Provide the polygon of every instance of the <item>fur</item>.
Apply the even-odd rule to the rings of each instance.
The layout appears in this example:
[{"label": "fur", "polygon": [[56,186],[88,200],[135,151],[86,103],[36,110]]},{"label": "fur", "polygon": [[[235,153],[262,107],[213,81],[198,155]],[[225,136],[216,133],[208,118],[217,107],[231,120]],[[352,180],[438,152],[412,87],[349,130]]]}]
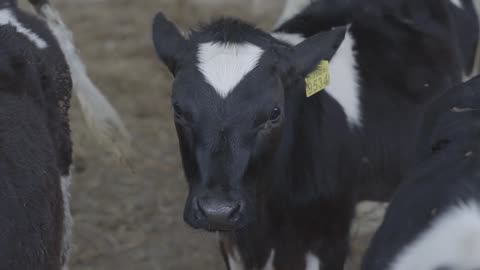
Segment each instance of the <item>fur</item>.
[{"label": "fur", "polygon": [[480,249],[480,190],[478,144],[479,138],[480,76],[446,92],[433,102],[425,118],[425,136],[418,149],[422,157],[395,194],[389,206],[383,223],[375,235],[364,259],[362,269],[369,270],[434,269],[478,269],[480,265],[479,255]]},{"label": "fur", "polygon": [[263,53],[263,49],[251,44],[231,44],[209,43],[204,43],[199,45],[198,60],[198,67],[208,82],[222,98],[226,98],[231,91],[239,84],[244,77],[256,67]]},{"label": "fur", "polygon": [[101,145],[105,145],[107,149],[113,150],[115,154],[122,158],[130,149],[131,140],[130,135],[126,129],[117,112],[88,76],[85,65],[78,54],[73,42],[73,36],[64,23],[58,11],[47,1],[33,1],[39,14],[43,17],[59,43],[71,71],[74,92],[78,99],[88,127],[92,130],[92,134],[97,138]]},{"label": "fur", "polygon": [[[279,40],[251,25],[232,19],[215,20],[184,37],[173,24],[160,14],[155,18],[153,37],[158,54],[175,77],[172,100],[183,165],[189,188],[184,215],[186,222],[195,228],[226,231],[221,245],[224,258],[241,258],[235,261],[245,269],[260,269],[268,263],[271,251],[275,249],[274,270],[305,270],[307,253],[315,256],[325,270],[342,270],[348,252],[350,228],[356,203],[364,200],[388,201],[415,162],[416,146],[420,136],[423,111],[435,96],[462,80],[462,64],[458,59],[460,48],[455,39],[455,29],[450,14],[449,0],[372,0],[363,1],[356,13],[350,13],[351,6],[333,5],[328,15],[315,3],[277,29],[281,36],[288,34],[304,37],[304,41],[294,46],[284,39]],[[264,51],[256,67],[245,76],[225,98],[220,97],[212,85],[206,82],[198,68],[198,48],[207,42],[229,44],[253,44]],[[315,69],[320,60],[331,60],[333,84],[310,98],[305,97],[305,76]],[[215,209],[223,209],[223,202],[239,205],[235,220],[227,218],[221,225],[213,224],[198,206],[198,201],[213,198],[218,202]],[[349,76],[342,82],[339,73],[347,69]],[[239,255],[231,256],[236,249]]]},{"label": "fur", "polygon": [[72,148],[68,118],[68,113],[72,86],[68,66],[56,40],[45,23],[11,5],[10,11],[20,24],[45,41],[48,47],[40,48],[23,34],[19,32],[16,26],[11,24],[0,26],[0,34],[2,42],[0,57],[0,72],[2,76],[0,92],[2,102],[1,123],[0,131],[2,153],[0,178],[3,192],[0,215],[1,238],[0,253],[0,269],[21,270],[29,269],[60,270],[63,266],[66,237],[65,232],[65,213],[69,211],[62,190],[61,175],[68,175],[72,160]]}]

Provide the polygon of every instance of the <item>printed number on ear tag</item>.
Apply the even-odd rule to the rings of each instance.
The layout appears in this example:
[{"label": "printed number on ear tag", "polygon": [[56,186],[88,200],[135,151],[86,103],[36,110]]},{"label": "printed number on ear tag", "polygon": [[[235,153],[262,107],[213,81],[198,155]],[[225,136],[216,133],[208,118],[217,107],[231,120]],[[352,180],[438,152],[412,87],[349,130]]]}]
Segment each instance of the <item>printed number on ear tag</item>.
[{"label": "printed number on ear tag", "polygon": [[327,60],[323,60],[312,73],[309,74],[306,78],[306,97],[310,97],[319,92],[323,90],[330,84],[330,80],[329,63]]}]

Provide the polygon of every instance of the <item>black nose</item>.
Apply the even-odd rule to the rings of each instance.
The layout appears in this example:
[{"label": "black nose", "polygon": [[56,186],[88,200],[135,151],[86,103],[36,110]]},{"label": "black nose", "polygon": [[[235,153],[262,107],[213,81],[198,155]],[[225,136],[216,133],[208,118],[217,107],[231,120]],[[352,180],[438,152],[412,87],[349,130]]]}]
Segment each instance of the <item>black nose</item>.
[{"label": "black nose", "polygon": [[211,198],[205,199],[197,199],[197,206],[199,214],[199,218],[204,219],[206,222],[209,230],[221,231],[225,231],[232,230],[240,219],[242,207],[241,203],[237,201],[229,201]]}]

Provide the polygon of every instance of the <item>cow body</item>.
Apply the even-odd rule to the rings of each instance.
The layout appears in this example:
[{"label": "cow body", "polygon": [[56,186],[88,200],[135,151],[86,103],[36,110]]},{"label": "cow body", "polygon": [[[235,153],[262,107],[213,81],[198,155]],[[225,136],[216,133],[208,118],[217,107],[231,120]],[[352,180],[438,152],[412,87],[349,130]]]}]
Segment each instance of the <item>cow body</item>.
[{"label": "cow body", "polygon": [[68,269],[72,220],[69,204],[70,168],[72,164],[72,146],[69,123],[69,110],[72,87],[80,100],[81,107],[95,135],[108,140],[126,132],[114,109],[90,80],[71,40],[71,35],[55,9],[45,0],[30,0],[43,19],[26,13],[17,7],[17,0],[1,0],[0,5],[0,33],[2,45],[0,51],[0,93],[1,97],[0,138],[1,195],[0,224],[0,269],[19,270],[64,270]]},{"label": "cow body", "polygon": [[[422,38],[422,34],[408,32],[394,24],[372,20],[372,13],[361,22],[354,20],[344,42],[331,61],[331,85],[321,95],[319,103],[306,100],[303,106],[313,109],[297,118],[294,138],[282,144],[293,150],[287,159],[278,163],[273,179],[281,179],[286,172],[279,168],[288,163],[293,179],[286,183],[276,183],[282,190],[271,187],[273,194],[270,209],[263,218],[269,219],[268,225],[256,224],[244,231],[225,236],[224,245],[227,251],[238,249],[237,253],[227,252],[247,269],[261,269],[266,266],[273,251],[275,255],[275,269],[341,269],[347,252],[350,220],[353,214],[351,204],[364,200],[387,201],[401,182],[405,172],[413,165],[414,147],[418,139],[417,134],[425,104],[441,89],[460,81],[459,64],[453,57],[458,46],[446,40],[455,34],[445,29],[443,34],[422,44],[416,42]],[[288,37],[285,32],[307,38],[330,27],[342,25],[347,19],[345,9],[338,9],[340,17],[330,18],[322,16],[315,17],[330,19],[311,28],[298,29],[295,20],[301,20],[301,14],[278,29],[275,33]],[[307,205],[297,206],[297,199],[303,202],[309,195],[313,197]],[[322,263],[308,268],[312,257]],[[358,95],[357,105],[350,99]],[[310,161],[304,158],[310,155],[314,155]],[[320,122],[316,129],[312,124]],[[434,55],[443,56],[432,60]],[[294,201],[287,203],[289,196]],[[349,61],[352,54],[355,61]],[[425,51],[433,54],[425,56]],[[439,43],[446,44],[442,49]],[[329,201],[323,198],[335,198]],[[278,195],[285,194],[285,199]]]},{"label": "cow body", "polygon": [[[158,54],[175,76],[173,100],[176,121],[184,167],[190,190],[185,212],[185,220],[194,227],[222,231],[221,247],[228,267],[232,269],[342,269],[348,252],[349,231],[355,203],[362,200],[388,200],[415,160],[415,148],[424,107],[434,95],[462,80],[463,65],[457,59],[459,47],[455,40],[455,30],[449,11],[452,3],[445,1],[373,1],[362,6],[354,16],[341,7],[331,16],[321,16],[314,4],[279,28],[271,36],[239,21],[226,19],[217,21],[191,34],[188,40],[182,37],[171,23],[158,15],[154,24],[154,39]],[[325,90],[309,98],[305,98],[305,77],[322,59],[330,60],[331,83]],[[270,118],[257,118],[270,113],[262,111],[271,108]],[[258,133],[251,130],[251,124],[260,126]],[[343,24],[349,24],[348,31],[341,33]],[[341,35],[341,43],[335,43]],[[282,110],[280,118],[275,114]]]},{"label": "cow body", "polygon": [[478,255],[480,251],[480,190],[478,144],[480,89],[480,77],[477,78],[448,92],[432,105],[433,114],[427,120],[434,128],[425,143],[427,147],[419,148],[425,159],[418,164],[395,195],[388,209],[383,223],[375,235],[363,263],[363,269],[369,270],[438,269],[479,269],[480,259]]},{"label": "cow body", "polygon": [[20,10],[13,4],[4,3],[0,10],[1,60],[2,71],[1,88],[2,102],[1,125],[1,181],[2,189],[0,219],[1,234],[0,247],[0,269],[37,269],[60,269],[66,263],[69,246],[68,240],[63,236],[68,235],[70,215],[68,204],[65,200],[70,173],[72,148],[68,118],[68,113],[72,84],[69,69],[58,43],[44,22]]}]

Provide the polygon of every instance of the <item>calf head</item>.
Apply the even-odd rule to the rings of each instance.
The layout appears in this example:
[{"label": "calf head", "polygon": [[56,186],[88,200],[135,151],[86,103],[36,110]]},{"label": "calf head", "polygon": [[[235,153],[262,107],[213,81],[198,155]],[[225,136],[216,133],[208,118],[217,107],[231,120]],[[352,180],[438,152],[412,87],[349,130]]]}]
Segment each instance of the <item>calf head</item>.
[{"label": "calf head", "polygon": [[305,91],[291,85],[304,85],[304,78],[323,60],[329,60],[343,40],[345,29],[339,29],[326,33],[319,34],[294,47],[281,42],[265,32],[233,19],[222,19],[205,26],[185,37],[161,13],[154,19],[153,38],[158,55],[174,76],[172,101],[176,126],[185,174],[189,184],[189,193],[184,215],[186,222],[194,227],[214,231],[231,231],[246,225],[255,218],[260,185],[268,185],[268,179],[264,179],[265,171],[273,169],[271,164],[282,141],[290,109],[286,98],[292,95],[289,91],[298,91],[298,96],[305,95]]}]

